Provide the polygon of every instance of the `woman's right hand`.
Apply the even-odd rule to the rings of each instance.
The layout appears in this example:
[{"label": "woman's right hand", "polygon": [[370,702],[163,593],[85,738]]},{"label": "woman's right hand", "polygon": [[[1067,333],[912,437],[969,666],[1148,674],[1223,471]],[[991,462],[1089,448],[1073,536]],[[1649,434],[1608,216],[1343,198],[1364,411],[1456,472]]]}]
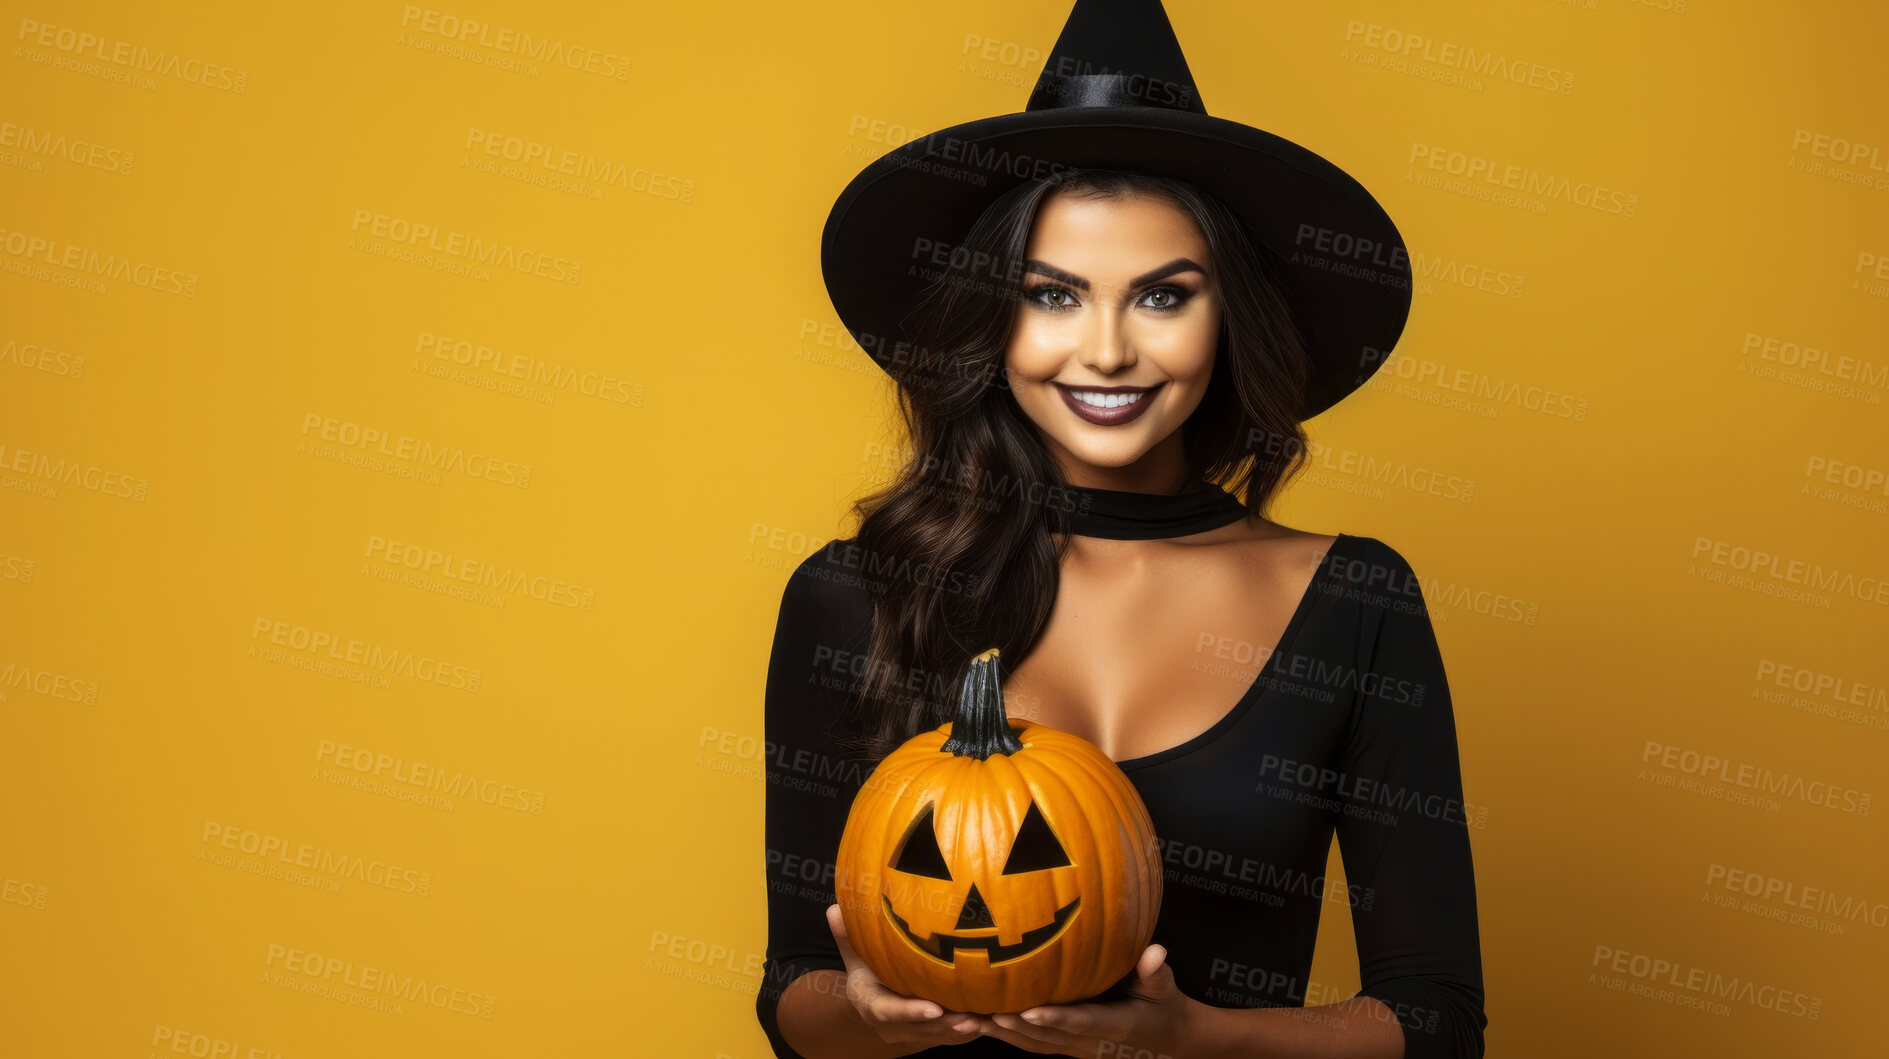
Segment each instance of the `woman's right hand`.
[{"label": "woman's right hand", "polygon": [[845,967],[847,996],[853,1005],[861,1022],[888,1043],[929,1046],[964,1043],[979,1036],[979,1019],[974,1015],[948,1011],[933,1002],[896,993],[884,986],[874,972],[857,956],[847,937],[839,905],[834,903],[826,909],[828,922]]}]

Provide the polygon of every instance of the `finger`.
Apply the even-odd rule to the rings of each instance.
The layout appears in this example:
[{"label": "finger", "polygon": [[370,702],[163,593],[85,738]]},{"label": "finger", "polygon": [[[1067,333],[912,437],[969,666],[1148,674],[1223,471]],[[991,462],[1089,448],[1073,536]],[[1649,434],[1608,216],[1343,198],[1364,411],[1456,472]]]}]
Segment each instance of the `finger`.
[{"label": "finger", "polygon": [[862,999],[871,1017],[884,1022],[915,1023],[941,1021],[946,1012],[939,1006],[932,1002],[895,993],[876,982],[865,993]]},{"label": "finger", "polygon": [[1178,990],[1172,970],[1165,962],[1165,950],[1156,945],[1146,951],[1137,966],[1137,978],[1128,990],[1129,996],[1154,1001],[1163,1001],[1177,994]]},{"label": "finger", "polygon": [[981,1035],[981,1021],[978,1016],[956,1012],[946,1012],[944,1016],[934,1021],[942,1033],[945,1040],[951,1043],[962,1043],[976,1038]]},{"label": "finger", "polygon": [[947,1043],[951,1044],[964,1043],[980,1036],[978,1019],[974,1016],[948,1011],[938,1018],[920,1023],[899,1023],[889,1024],[882,1033],[882,1037],[892,1042],[913,1042],[931,1044]]},{"label": "finger", "polygon": [[861,1013],[883,1022],[915,1022],[936,1019],[947,1013],[941,1007],[931,1002],[905,996],[886,988],[869,966],[860,959],[852,948],[845,933],[839,905],[834,904],[827,907],[827,917],[846,969],[847,995]]},{"label": "finger", "polygon": [[951,1014],[934,1002],[898,993],[885,986],[862,964],[859,970],[848,975],[848,990],[850,998],[863,1015],[880,1022],[897,1023],[913,1023],[935,1020]]},{"label": "finger", "polygon": [[1096,1055],[1102,1042],[1098,1038],[1070,1032],[1049,1026],[1033,1024],[1014,1013],[1000,1013],[990,1017],[1001,1029],[1022,1039],[1033,1041],[1061,1054],[1088,1056]]},{"label": "finger", "polygon": [[1148,979],[1154,977],[1158,971],[1164,967],[1167,953],[1164,947],[1158,945],[1151,945],[1146,949],[1137,965],[1138,976],[1143,979]]},{"label": "finger", "polygon": [[1128,1029],[1129,1016],[1124,1009],[1125,1001],[1064,1005],[1043,1005],[1018,1012],[1019,1016],[1030,1016],[1023,1022],[1034,1027],[1059,1031],[1085,1037],[1113,1039],[1111,1035]]},{"label": "finger", "polygon": [[853,948],[845,931],[843,920],[838,903],[827,906],[826,916],[838,950],[849,977],[862,973],[870,977],[872,983],[877,984],[878,979],[858,956]]},{"label": "finger", "polygon": [[955,1029],[949,1025],[891,1023],[878,1028],[878,1037],[889,1044],[923,1044],[929,1048],[946,1044],[968,1044],[982,1035],[977,1027],[977,1023],[969,1023],[970,1029]]},{"label": "finger", "polygon": [[856,956],[850,944],[850,940],[846,932],[844,921],[839,905],[835,903],[828,906],[825,911],[830,930],[843,956]]},{"label": "finger", "polygon": [[1034,1035],[1034,1028],[1030,1033],[1008,1028],[995,1020],[995,1015],[983,1019],[982,1035],[1008,1043],[1026,1051],[1039,1054],[1096,1055],[1095,1041],[1088,1042],[1086,1051],[1081,1045],[1067,1047],[1050,1043]]}]

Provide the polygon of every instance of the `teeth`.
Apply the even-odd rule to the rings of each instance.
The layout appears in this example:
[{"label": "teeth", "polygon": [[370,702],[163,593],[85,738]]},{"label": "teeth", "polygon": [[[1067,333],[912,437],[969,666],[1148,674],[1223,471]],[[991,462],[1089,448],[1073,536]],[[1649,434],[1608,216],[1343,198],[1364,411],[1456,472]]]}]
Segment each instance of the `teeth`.
[{"label": "teeth", "polygon": [[1102,393],[1091,391],[1071,390],[1072,395],[1081,402],[1099,408],[1116,408],[1134,403],[1145,396],[1146,391],[1131,393]]}]

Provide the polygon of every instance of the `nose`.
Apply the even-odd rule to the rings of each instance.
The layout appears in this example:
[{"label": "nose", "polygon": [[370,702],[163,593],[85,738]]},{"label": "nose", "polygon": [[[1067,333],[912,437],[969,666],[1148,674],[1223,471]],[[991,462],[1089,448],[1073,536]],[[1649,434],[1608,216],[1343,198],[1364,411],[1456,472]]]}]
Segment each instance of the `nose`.
[{"label": "nose", "polygon": [[1100,374],[1108,375],[1134,365],[1136,358],[1124,318],[1127,307],[1116,304],[1116,299],[1098,298],[1099,310],[1089,314],[1089,325],[1083,338],[1080,361]]}]

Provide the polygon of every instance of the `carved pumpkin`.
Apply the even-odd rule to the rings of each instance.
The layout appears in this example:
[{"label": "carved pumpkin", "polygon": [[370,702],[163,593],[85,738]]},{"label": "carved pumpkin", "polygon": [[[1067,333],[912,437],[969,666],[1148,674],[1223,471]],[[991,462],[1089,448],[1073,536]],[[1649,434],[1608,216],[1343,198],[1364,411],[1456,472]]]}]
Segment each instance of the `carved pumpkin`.
[{"label": "carved pumpkin", "polygon": [[865,783],[850,810],[837,857],[838,898],[850,944],[889,989],[934,1001],[949,1010],[989,1014],[1093,998],[1128,975],[1150,941],[1161,902],[1163,874],[1150,815],[1128,777],[1094,745],[1076,736],[1039,725],[1010,725],[1003,708],[995,648],[974,658],[963,684],[955,721],[913,738],[885,757]]}]

